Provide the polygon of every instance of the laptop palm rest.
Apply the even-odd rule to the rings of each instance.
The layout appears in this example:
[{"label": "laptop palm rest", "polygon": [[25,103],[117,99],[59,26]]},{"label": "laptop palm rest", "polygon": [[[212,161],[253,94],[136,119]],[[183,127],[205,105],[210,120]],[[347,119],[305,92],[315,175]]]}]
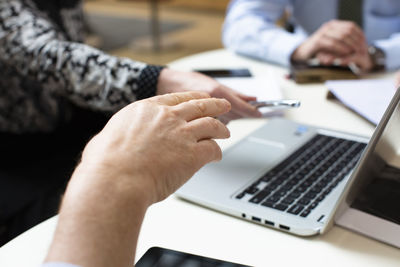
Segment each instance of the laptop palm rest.
[{"label": "laptop palm rest", "polygon": [[[226,198],[227,195],[231,195],[245,186],[250,182],[260,177],[270,168],[276,164],[275,160],[285,152],[285,145],[279,142],[275,142],[261,138],[249,136],[224,152],[223,158],[220,162],[208,164],[193,176],[186,185],[179,190],[179,195],[198,196],[194,198],[204,198],[204,195],[207,195],[208,200]],[[214,191],[209,189],[215,188]]]}]

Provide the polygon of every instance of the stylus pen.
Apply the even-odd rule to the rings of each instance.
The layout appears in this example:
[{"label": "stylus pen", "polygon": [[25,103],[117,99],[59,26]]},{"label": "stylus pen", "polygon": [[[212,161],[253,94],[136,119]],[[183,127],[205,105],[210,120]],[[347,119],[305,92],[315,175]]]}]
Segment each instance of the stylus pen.
[{"label": "stylus pen", "polygon": [[258,108],[264,107],[275,108],[296,108],[300,106],[300,101],[296,100],[273,100],[269,101],[251,101],[248,103]]}]

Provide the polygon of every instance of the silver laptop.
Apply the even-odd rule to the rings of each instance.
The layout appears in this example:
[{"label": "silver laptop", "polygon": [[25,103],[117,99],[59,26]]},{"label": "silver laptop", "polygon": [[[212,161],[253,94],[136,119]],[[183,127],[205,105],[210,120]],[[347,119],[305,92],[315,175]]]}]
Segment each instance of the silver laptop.
[{"label": "silver laptop", "polygon": [[[380,191],[381,197],[369,199],[365,196],[380,194],[372,193],[377,183],[386,185],[386,190],[393,190],[395,184],[400,185],[400,126],[399,89],[384,114],[371,139],[340,132],[308,126],[283,119],[272,119],[266,124],[224,151],[223,158],[220,162],[207,165],[194,175],[176,194],[180,197],[195,203],[256,223],[298,235],[307,236],[324,233],[333,225],[334,221],[346,227],[394,245],[400,247],[400,214],[394,206],[400,202],[400,190],[388,193]],[[397,196],[397,203],[392,204],[392,209],[384,211],[385,202],[396,201]],[[370,206],[378,200],[381,201],[380,205]],[[385,185],[380,185],[380,189],[384,189]],[[383,199],[390,194],[388,199]]]}]

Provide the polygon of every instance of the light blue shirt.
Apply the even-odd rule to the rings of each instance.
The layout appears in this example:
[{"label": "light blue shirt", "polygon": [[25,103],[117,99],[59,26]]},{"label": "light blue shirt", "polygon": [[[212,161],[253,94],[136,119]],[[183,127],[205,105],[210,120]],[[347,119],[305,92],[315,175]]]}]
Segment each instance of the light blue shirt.
[{"label": "light blue shirt", "polygon": [[[337,18],[337,10],[338,0],[233,0],[229,5],[223,29],[223,42],[226,47],[238,53],[286,66],[290,64],[290,57],[294,50],[324,23]],[[363,27],[368,43],[382,49],[386,56],[386,69],[390,70],[400,68],[400,0],[364,0],[363,11]],[[291,21],[295,26],[295,33],[290,33],[275,25],[277,20],[282,17],[286,9],[292,14]]]}]

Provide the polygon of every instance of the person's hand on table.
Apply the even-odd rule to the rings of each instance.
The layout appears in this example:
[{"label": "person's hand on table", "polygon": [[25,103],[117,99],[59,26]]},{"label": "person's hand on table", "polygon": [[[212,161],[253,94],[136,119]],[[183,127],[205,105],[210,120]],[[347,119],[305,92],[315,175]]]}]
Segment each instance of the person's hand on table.
[{"label": "person's hand on table", "polygon": [[135,102],[127,106],[114,115],[99,134],[88,143],[83,152],[81,161],[74,173],[67,188],[63,201],[56,231],[46,262],[66,262],[82,266],[132,266],[134,261],[134,253],[141,223],[148,206],[165,198],[176,190],[206,163],[220,160],[222,155],[220,148],[213,139],[230,137],[229,131],[223,123],[214,118],[228,112],[231,106],[227,100],[212,98],[205,92],[187,92],[185,93],[167,94]]},{"label": "person's hand on table", "polygon": [[292,53],[291,60],[295,62],[304,62],[317,56],[317,54],[322,53],[323,63],[326,65],[332,65],[335,58],[346,58],[357,54],[357,60],[363,63],[363,60],[358,58],[368,53],[368,47],[364,33],[355,23],[347,21],[333,20],[324,24],[312,35],[305,41]]},{"label": "person's hand on table", "polygon": [[339,56],[332,54],[324,52],[321,52],[317,53],[316,57],[319,61],[321,65],[329,66],[333,65],[338,66],[348,67],[347,66],[352,63],[356,65],[361,71],[361,72],[366,73],[372,70],[374,66],[371,58],[368,52],[367,52],[361,51],[363,52],[357,52],[353,54],[351,54],[347,56]]},{"label": "person's hand on table", "polygon": [[215,80],[205,75],[195,72],[185,72],[164,68],[159,77],[157,94],[159,95],[167,93],[191,91],[200,91],[209,93],[212,97],[219,98],[223,98],[227,100],[231,103],[232,108],[229,113],[219,116],[219,119],[226,124],[231,120],[248,117],[261,117],[262,115],[257,109],[247,102],[256,100],[256,97],[252,96],[247,96],[233,90],[221,84]]}]

